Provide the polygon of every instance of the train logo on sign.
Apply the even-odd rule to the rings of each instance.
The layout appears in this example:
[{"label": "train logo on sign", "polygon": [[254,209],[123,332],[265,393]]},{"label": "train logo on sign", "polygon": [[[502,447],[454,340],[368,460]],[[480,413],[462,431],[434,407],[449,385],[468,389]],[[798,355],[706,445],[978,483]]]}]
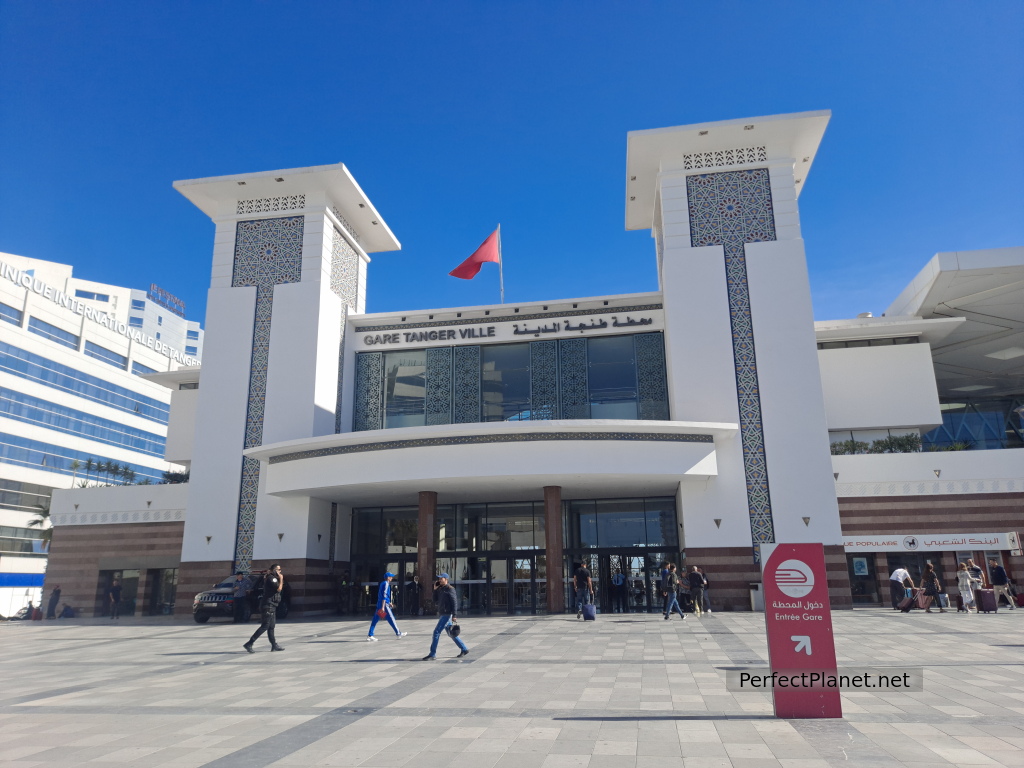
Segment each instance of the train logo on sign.
[{"label": "train logo on sign", "polygon": [[810,593],[814,585],[814,577],[811,568],[804,562],[794,559],[790,559],[781,563],[775,571],[775,578],[776,584],[781,592],[789,598],[802,598]]}]

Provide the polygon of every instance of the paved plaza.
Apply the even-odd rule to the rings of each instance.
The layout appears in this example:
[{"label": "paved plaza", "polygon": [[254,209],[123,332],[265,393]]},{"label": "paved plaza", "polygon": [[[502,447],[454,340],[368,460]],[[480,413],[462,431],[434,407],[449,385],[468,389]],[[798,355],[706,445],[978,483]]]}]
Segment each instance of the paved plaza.
[{"label": "paved plaza", "polygon": [[471,654],[457,661],[455,644],[443,637],[437,662],[424,662],[434,621],[425,618],[400,622],[410,635],[398,641],[383,624],[376,644],[365,642],[367,622],[335,619],[279,623],[278,638],[287,651],[273,654],[262,637],[253,656],[241,648],[253,628],[224,623],[196,624],[154,619],[0,623],[0,765],[14,767],[65,765],[114,766],[316,766],[514,768],[716,768],[720,766],[815,768],[819,766],[966,765],[1024,766],[1024,611],[984,615],[899,613],[875,608],[833,613],[840,666],[925,666],[925,691],[920,693],[843,693],[844,720],[776,721],[768,694],[727,692],[725,676],[729,668],[765,666],[767,655],[762,614],[727,613],[667,622],[658,615],[603,615],[592,625],[569,616],[468,618],[462,623]]}]

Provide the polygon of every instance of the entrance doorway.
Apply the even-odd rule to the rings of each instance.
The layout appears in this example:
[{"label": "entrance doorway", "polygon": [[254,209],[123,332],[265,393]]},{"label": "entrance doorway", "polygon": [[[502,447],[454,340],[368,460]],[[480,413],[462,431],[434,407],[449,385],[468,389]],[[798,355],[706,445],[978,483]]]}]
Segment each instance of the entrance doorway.
[{"label": "entrance doorway", "polygon": [[121,589],[121,597],[119,605],[119,616],[131,616],[135,615],[137,605],[140,571],[136,569],[122,569],[120,570],[104,570],[99,572],[99,578],[97,594],[97,605],[96,616],[109,616],[111,612],[107,592],[115,580],[119,582]]},{"label": "entrance doorway", "polygon": [[178,569],[150,569],[147,574],[149,585],[148,611],[149,615],[166,615],[173,614],[176,595]]},{"label": "entrance doorway", "polygon": [[597,607],[603,613],[661,612],[664,608],[660,590],[660,571],[663,563],[679,556],[661,552],[638,552],[634,550],[620,550],[609,552],[587,552],[570,555],[566,558],[567,576],[567,607],[575,611],[576,599],[572,589],[572,575],[577,563],[584,563],[591,574]]},{"label": "entrance doorway", "polygon": [[[391,591],[395,614],[400,616],[407,615],[419,615],[419,602],[413,582],[417,567],[416,555],[406,555],[393,555],[389,558],[358,561],[353,562],[351,568],[353,594],[351,598],[354,613],[358,614],[371,615],[376,609],[377,596],[380,582],[384,580],[387,571],[396,575],[391,584]],[[419,582],[422,588],[429,589],[433,582],[433,573],[425,578],[421,576]]]},{"label": "entrance doorway", "polygon": [[483,556],[454,554],[436,557],[436,571],[448,573],[457,595],[459,612],[464,614],[493,615],[535,614],[546,605],[545,581],[546,577],[546,559],[544,555],[532,552],[493,553]]}]

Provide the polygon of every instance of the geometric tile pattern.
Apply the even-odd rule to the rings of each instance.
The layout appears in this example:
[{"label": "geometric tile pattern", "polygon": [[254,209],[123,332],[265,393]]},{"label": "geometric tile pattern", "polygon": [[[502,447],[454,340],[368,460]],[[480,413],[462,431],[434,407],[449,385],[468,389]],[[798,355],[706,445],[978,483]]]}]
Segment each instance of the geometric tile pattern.
[{"label": "geometric tile pattern", "polygon": [[408,439],[345,445],[303,451],[271,457],[268,463],[275,464],[299,460],[386,450],[397,450],[407,448],[525,442],[565,441],[600,442],[608,441],[631,442],[661,442],[714,443],[713,436],[698,434],[635,432],[613,431],[609,432],[515,432],[509,433]]},{"label": "geometric tile pattern", "polygon": [[480,346],[455,346],[454,358],[453,423],[477,423],[481,421],[481,359]]},{"label": "geometric tile pattern", "polygon": [[663,336],[661,332],[634,335],[634,349],[636,358],[639,413],[640,420],[669,420],[666,368]]},{"label": "geometric tile pattern", "polygon": [[236,214],[266,213],[301,209],[305,207],[305,195],[294,195],[255,199],[237,200]]},{"label": "geometric tile pattern", "polygon": [[452,371],[453,351],[452,347],[438,347],[426,349],[425,394],[425,422],[427,426],[449,424],[452,419],[452,386],[453,380]]},{"label": "geometric tile pattern", "polygon": [[561,418],[575,420],[590,418],[587,343],[585,338],[559,340],[559,372],[560,406]]},{"label": "geometric tile pattern", "polygon": [[[302,246],[304,217],[294,217],[241,221],[237,222],[233,266],[232,287],[257,287],[256,306],[250,365],[246,421],[243,448],[261,446],[264,416],[274,287],[279,284],[299,282],[301,278]],[[235,552],[235,569],[248,571],[251,565],[259,482],[259,461],[243,456]]]},{"label": "geometric tile pattern", "polygon": [[365,352],[356,355],[356,368],[355,397],[353,409],[353,431],[377,430],[383,428],[383,354],[379,352]]},{"label": "geometric tile pattern", "polygon": [[683,156],[683,170],[691,170],[706,168],[717,168],[750,163],[763,162],[767,160],[766,146],[729,149],[713,152],[687,154]]},{"label": "geometric tile pattern", "polygon": [[360,243],[360,239],[354,228],[340,212],[336,206],[332,206],[331,211],[345,230],[356,243]]},{"label": "geometric tile pattern", "polygon": [[687,176],[687,192],[692,247],[723,245],[724,251],[741,436],[749,514],[755,557],[759,558],[759,545],[775,541],[765,450],[749,290],[745,258],[745,243],[774,241],[776,237],[768,170],[764,168]]},{"label": "geometric tile pattern", "polygon": [[559,418],[558,399],[558,361],[557,342],[552,340],[530,342],[530,371],[531,393],[530,420],[553,420]]},{"label": "geometric tile pattern", "polygon": [[342,303],[342,313],[339,344],[336,401],[335,434],[342,431],[341,419],[343,394],[344,352],[347,315],[355,312],[358,300],[359,256],[340,232],[333,227],[330,281],[330,289],[338,296]]}]

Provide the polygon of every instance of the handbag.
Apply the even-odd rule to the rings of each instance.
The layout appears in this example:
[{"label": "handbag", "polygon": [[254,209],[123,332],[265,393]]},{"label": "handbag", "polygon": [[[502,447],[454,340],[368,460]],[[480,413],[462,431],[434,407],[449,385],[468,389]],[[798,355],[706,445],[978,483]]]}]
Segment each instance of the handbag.
[{"label": "handbag", "polygon": [[453,618],[451,622],[447,628],[449,635],[454,638],[460,636],[461,628],[457,620]]},{"label": "handbag", "polygon": [[387,613],[386,609],[382,608],[376,611],[376,615],[380,618],[385,618],[387,617]]}]

